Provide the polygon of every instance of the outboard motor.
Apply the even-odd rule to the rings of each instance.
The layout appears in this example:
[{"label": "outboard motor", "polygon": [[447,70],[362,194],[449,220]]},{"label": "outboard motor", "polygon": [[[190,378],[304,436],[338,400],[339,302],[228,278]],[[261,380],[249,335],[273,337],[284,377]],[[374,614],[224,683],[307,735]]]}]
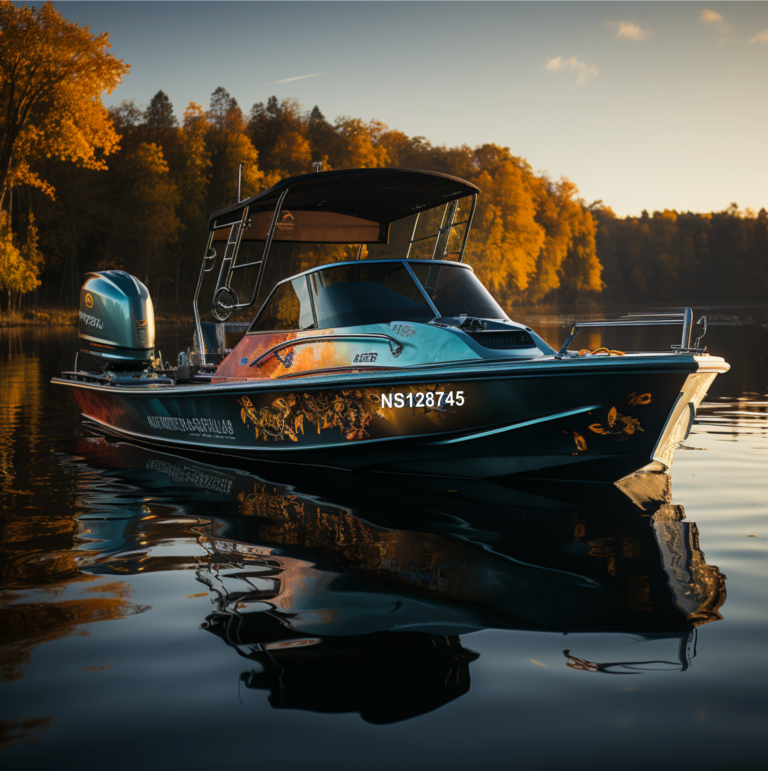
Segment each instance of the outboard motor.
[{"label": "outboard motor", "polygon": [[132,275],[120,270],[87,273],[85,284],[81,287],[79,318],[79,335],[81,350],[101,360],[103,365],[116,370],[142,370],[150,363],[153,356],[155,337],[155,325],[153,304],[146,286]]}]

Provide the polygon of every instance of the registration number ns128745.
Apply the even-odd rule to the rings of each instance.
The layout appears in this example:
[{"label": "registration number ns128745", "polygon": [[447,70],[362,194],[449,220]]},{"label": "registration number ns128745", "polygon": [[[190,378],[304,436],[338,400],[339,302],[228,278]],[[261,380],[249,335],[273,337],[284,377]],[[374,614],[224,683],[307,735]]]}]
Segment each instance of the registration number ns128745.
[{"label": "registration number ns128745", "polygon": [[381,394],[381,407],[398,408],[408,407],[413,408],[425,407],[437,409],[448,406],[463,406],[465,402],[464,391],[439,391],[433,392],[429,392]]}]

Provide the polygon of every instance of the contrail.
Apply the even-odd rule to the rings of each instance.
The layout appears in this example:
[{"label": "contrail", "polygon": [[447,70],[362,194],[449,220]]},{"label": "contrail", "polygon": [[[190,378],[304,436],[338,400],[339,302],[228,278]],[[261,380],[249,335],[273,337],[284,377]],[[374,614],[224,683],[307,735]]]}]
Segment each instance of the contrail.
[{"label": "contrail", "polygon": [[321,72],[298,76],[279,80],[268,82],[263,85],[277,84],[289,82],[307,78],[315,77],[320,75],[327,74],[328,71],[324,72]]}]

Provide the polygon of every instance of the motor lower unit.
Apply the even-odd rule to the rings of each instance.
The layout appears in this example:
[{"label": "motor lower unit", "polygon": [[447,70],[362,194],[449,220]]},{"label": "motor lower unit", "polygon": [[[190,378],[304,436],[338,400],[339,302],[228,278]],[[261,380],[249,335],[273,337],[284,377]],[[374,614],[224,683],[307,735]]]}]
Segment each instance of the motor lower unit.
[{"label": "motor lower unit", "polygon": [[144,368],[153,358],[155,338],[155,326],[153,305],[149,292],[144,284],[132,275],[120,270],[87,273],[86,280],[80,291],[79,334],[81,351],[101,359],[109,368],[129,370]]}]

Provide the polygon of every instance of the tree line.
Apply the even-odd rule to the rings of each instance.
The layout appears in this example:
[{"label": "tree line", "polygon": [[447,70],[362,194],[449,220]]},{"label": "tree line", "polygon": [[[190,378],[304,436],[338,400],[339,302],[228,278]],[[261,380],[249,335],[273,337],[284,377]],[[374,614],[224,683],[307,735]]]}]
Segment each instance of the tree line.
[{"label": "tree line", "polygon": [[644,210],[639,217],[618,218],[609,208],[598,202],[589,208],[597,224],[596,246],[603,270],[604,297],[621,304],[635,302],[671,304],[692,303],[698,304],[711,303],[720,304],[756,301],[765,303],[768,293],[768,213],[764,207],[756,213],[750,209],[740,210],[737,203],[732,203],[725,211],[708,213],[679,212],[672,210],[655,211],[651,214]]},{"label": "tree line", "polygon": [[[528,163],[505,148],[490,144],[479,147],[435,147],[422,137],[412,138],[379,122],[343,117],[330,123],[317,106],[306,112],[296,100],[271,98],[253,105],[247,116],[223,86],[214,91],[206,108],[191,102],[178,121],[168,96],[160,90],[143,110],[130,101],[108,111],[121,146],[109,159],[108,171],[74,167],[57,159],[41,161],[41,174],[56,191],[55,198],[29,186],[16,194],[15,230],[23,232],[31,211],[40,234],[40,250],[47,258],[36,300],[42,304],[75,302],[84,271],[117,266],[135,274],[149,286],[156,301],[184,305],[195,285],[206,238],[209,213],[236,201],[239,167],[242,163],[242,198],[254,195],[286,176],[312,172],[312,162],[321,161],[324,169],[402,167],[441,171],[475,182],[482,191],[466,256],[501,302],[538,301],[556,290],[569,287],[575,291],[600,292],[600,266],[596,256],[594,219],[576,196],[576,187],[566,180],[553,181],[533,173]],[[285,271],[306,266],[307,257],[294,250]],[[342,250],[325,250],[327,257],[345,256]]]},{"label": "tree line", "polygon": [[[284,177],[312,171],[312,162],[321,161],[324,169],[399,167],[441,171],[475,182],[481,191],[466,258],[504,307],[596,297],[602,301],[639,302],[718,298],[733,300],[764,296],[768,285],[767,212],[742,212],[734,205],[725,212],[703,215],[668,211],[621,219],[599,201],[587,206],[571,181],[534,173],[529,163],[501,145],[437,147],[421,136],[411,137],[378,121],[344,116],[329,122],[317,106],[307,111],[294,99],[267,98],[245,112],[223,86],[215,89],[206,106],[191,102],[178,117],[166,93],[158,91],[145,108],[128,101],[106,111],[100,95],[115,88],[130,67],[108,54],[108,35],[95,36],[63,19],[49,3],[37,10],[0,1],[0,286],[8,307],[75,305],[85,271],[122,267],[148,284],[157,305],[187,308],[206,242],[208,214],[236,201],[238,169],[242,164],[242,198],[255,195]],[[338,260],[355,252],[339,248],[310,253],[288,250],[282,274],[303,268],[315,256]]]}]

